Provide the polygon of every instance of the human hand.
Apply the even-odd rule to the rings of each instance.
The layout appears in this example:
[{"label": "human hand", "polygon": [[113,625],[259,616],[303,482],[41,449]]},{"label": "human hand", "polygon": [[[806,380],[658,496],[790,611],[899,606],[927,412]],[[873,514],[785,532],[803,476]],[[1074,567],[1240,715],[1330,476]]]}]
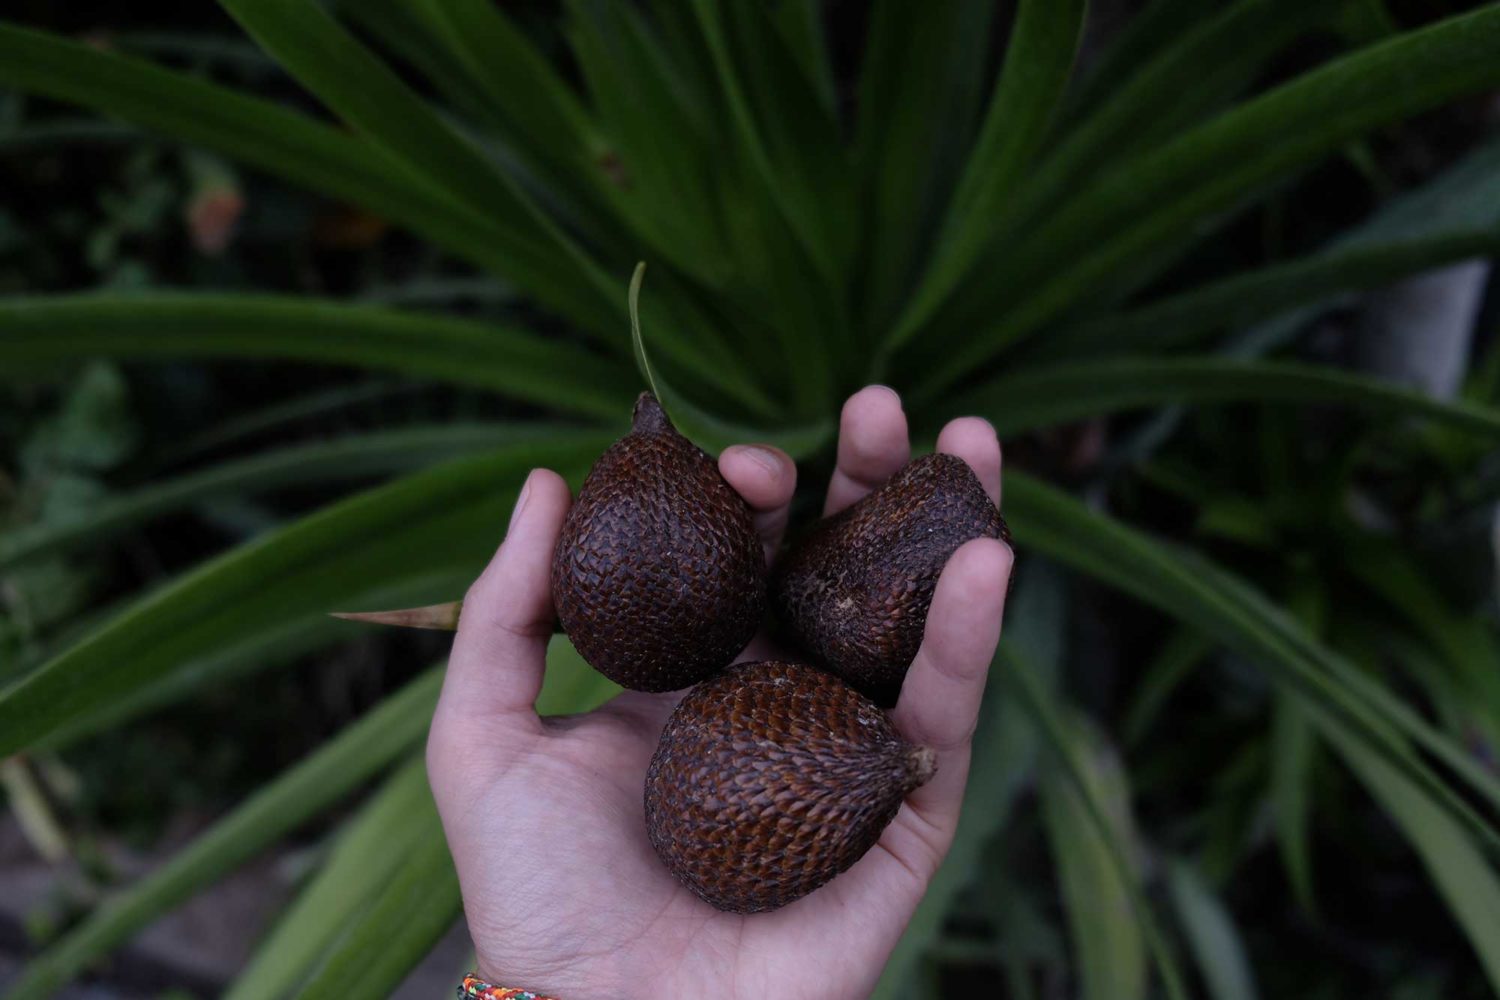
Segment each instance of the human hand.
[{"label": "human hand", "polygon": [[[457,869],[482,978],[572,1000],[627,1000],[647,996],[866,998],[949,847],[956,827],[986,672],[997,644],[1012,559],[1008,545],[993,539],[970,540],[951,557],[937,585],[922,644],[892,715],[903,736],[938,753],[937,776],[909,796],[875,848],[849,870],[816,892],[777,911],[747,916],[719,912],[678,884],[654,854],[644,833],[643,778],[665,720],[683,693],[624,692],[592,713],[544,720],[535,713],[554,617],[550,594],[551,557],[572,496],[557,474],[536,469],[520,493],[504,543],[467,596],[427,747],[430,782]],[[885,387],[869,387],[851,397],[843,409],[836,470],[829,485],[824,515],[848,506],[901,468],[909,458],[908,431],[898,396]],[[788,456],[767,446],[734,446],[720,456],[720,471],[752,507],[769,559],[780,543],[797,472]],[[993,428],[975,417],[948,423],[937,448],[965,459],[998,503],[1001,455]],[[762,634],[739,659],[766,659],[776,652]]]}]

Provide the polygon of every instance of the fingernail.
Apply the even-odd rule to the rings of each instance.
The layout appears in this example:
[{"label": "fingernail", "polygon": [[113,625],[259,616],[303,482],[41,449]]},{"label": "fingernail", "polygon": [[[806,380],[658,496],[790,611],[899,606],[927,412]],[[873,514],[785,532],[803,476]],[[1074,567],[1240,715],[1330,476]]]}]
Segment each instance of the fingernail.
[{"label": "fingernail", "polygon": [[507,534],[511,531],[522,513],[527,503],[531,489],[532,481],[535,469],[528,475],[514,505],[507,528]]},{"label": "fingernail", "polygon": [[782,470],[782,463],[778,454],[770,449],[765,447],[754,445],[745,445],[741,450],[745,455],[760,466],[768,473],[772,475],[779,475]]},{"label": "fingernail", "polygon": [[892,387],[882,383],[872,383],[870,388],[878,389],[888,394],[900,405],[901,401],[899,393]]}]

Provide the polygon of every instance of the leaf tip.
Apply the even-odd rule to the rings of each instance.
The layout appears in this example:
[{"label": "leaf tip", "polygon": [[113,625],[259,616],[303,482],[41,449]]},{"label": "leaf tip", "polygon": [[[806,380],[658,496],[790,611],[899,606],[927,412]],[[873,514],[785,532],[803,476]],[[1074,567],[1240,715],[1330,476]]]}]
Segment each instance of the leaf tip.
[{"label": "leaf tip", "polygon": [[409,628],[455,631],[458,625],[462,604],[460,600],[412,608],[362,612],[329,612],[330,616],[345,620]]}]

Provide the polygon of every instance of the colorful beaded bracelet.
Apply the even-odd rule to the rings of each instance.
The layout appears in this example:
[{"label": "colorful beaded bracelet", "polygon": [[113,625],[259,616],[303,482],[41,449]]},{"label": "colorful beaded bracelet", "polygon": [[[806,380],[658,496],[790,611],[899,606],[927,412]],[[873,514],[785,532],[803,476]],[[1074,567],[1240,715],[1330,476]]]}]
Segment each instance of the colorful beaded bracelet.
[{"label": "colorful beaded bracelet", "polygon": [[557,998],[547,997],[527,990],[495,986],[484,982],[473,974],[465,975],[462,985],[457,990],[458,1000],[557,1000]]}]

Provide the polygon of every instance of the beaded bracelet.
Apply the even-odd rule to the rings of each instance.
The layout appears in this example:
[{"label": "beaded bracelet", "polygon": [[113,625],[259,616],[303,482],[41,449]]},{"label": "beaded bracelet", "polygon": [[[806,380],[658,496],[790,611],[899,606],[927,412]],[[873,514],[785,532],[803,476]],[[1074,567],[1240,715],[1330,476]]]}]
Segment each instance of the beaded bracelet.
[{"label": "beaded bracelet", "polygon": [[457,990],[458,1000],[557,1000],[557,998],[547,997],[527,990],[495,986],[482,981],[472,973],[465,976],[462,984]]}]

